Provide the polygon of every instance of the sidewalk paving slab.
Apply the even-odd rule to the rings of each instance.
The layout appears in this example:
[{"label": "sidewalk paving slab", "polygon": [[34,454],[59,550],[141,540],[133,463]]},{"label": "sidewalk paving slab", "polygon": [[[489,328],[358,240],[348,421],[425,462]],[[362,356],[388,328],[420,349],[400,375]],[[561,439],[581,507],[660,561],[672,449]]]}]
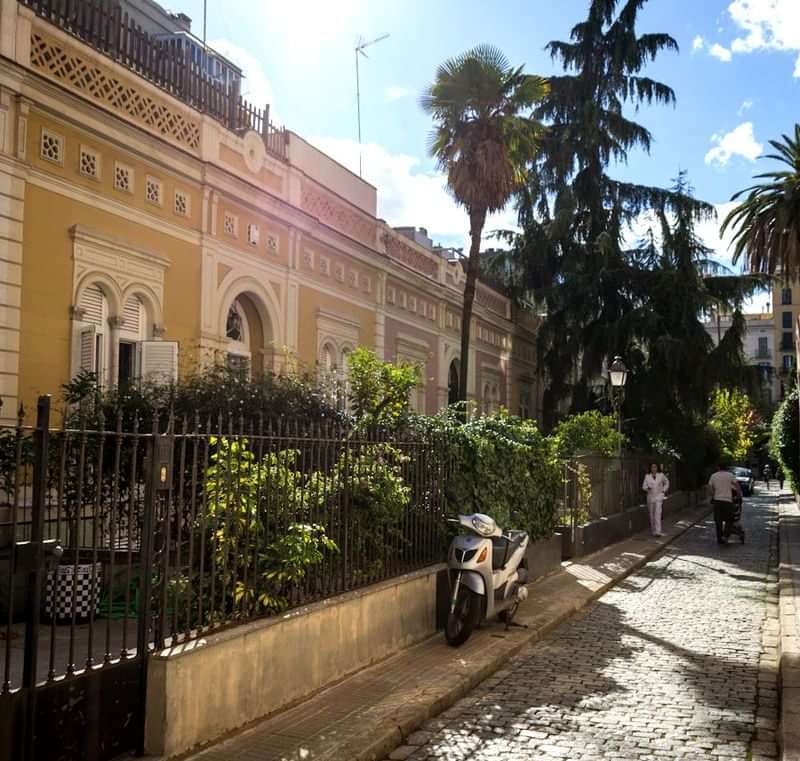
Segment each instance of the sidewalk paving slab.
[{"label": "sidewalk paving slab", "polygon": [[787,501],[780,505],[779,552],[779,610],[780,632],[779,655],[780,704],[781,710],[778,738],[782,761],[800,761],[800,510],[796,501]]},{"label": "sidewalk paving slab", "polygon": [[529,596],[515,619],[528,627],[507,630],[498,621],[486,623],[460,648],[448,647],[441,632],[324,690],[295,707],[262,720],[205,749],[181,757],[193,761],[377,761],[396,751],[402,753],[398,746],[426,721],[444,712],[529,643],[540,638],[648,562],[666,546],[711,512],[708,504],[686,510],[665,521],[661,539],[642,533],[573,562],[563,563],[561,570],[529,585]]}]

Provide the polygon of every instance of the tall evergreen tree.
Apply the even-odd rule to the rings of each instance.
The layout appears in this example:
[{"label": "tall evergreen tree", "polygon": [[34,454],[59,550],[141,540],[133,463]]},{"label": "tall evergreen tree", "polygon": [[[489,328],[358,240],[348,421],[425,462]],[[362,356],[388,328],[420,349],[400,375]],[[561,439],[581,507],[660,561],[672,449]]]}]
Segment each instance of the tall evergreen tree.
[{"label": "tall evergreen tree", "polygon": [[[636,34],[637,15],[647,0],[592,0],[587,18],[572,29],[570,41],[553,41],[547,46],[553,58],[562,63],[566,74],[550,78],[551,89],[534,114],[548,126],[536,172],[520,197],[520,220],[524,231],[515,244],[515,272],[522,274],[521,289],[533,294],[547,311],[539,339],[540,362],[548,383],[544,408],[555,412],[561,399],[571,397],[574,411],[593,404],[585,383],[599,377],[606,362],[616,354],[627,355],[636,339],[635,322],[627,316],[641,305],[624,240],[630,225],[645,212],[657,209],[673,214],[679,201],[674,191],[620,181],[609,175],[609,164],[625,162],[634,149],[650,150],[652,134],[626,114],[644,104],[674,104],[673,89],[642,74],[642,70],[662,51],[678,50],[677,42],[667,34]],[[709,207],[685,195],[679,199],[685,213],[695,221],[712,212]]]},{"label": "tall evergreen tree", "polygon": [[[758,376],[745,364],[741,349],[745,325],[742,309],[744,300],[763,284],[759,278],[732,275],[710,257],[712,252],[697,236],[695,224],[698,211],[711,215],[713,208],[695,199],[683,172],[654,211],[655,224],[642,244],[628,255],[627,277],[636,306],[624,318],[632,341],[627,353],[631,369],[628,393],[628,408],[636,414],[630,429],[641,445],[650,449],[672,448],[696,465],[702,465],[708,442],[705,432],[710,403],[715,389],[720,387],[747,388],[758,382]],[[732,324],[716,346],[703,323],[712,313],[726,311],[732,315]]]}]

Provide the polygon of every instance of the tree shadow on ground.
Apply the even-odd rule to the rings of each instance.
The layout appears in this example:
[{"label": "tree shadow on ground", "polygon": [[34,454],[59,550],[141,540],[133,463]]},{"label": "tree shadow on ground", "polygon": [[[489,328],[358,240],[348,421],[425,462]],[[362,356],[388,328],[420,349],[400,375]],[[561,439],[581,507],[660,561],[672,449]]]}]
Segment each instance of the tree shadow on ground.
[{"label": "tree shadow on ground", "polygon": [[[742,518],[754,542],[740,547],[716,545],[713,520],[704,521],[648,566],[631,576],[584,612],[554,630],[544,641],[530,646],[493,677],[426,728],[439,733],[431,745],[426,746],[411,758],[445,758],[449,761],[481,761],[499,758],[551,758],[547,745],[558,746],[551,755],[571,757],[585,753],[635,759],[659,749],[655,728],[663,717],[672,727],[672,758],[699,758],[708,755],[690,741],[705,736],[737,758],[745,758],[755,732],[756,711],[773,711],[757,707],[760,635],[765,609],[769,555],[765,545],[775,537],[774,500],[755,500]],[[675,600],[675,584],[680,585],[682,599]]]}]

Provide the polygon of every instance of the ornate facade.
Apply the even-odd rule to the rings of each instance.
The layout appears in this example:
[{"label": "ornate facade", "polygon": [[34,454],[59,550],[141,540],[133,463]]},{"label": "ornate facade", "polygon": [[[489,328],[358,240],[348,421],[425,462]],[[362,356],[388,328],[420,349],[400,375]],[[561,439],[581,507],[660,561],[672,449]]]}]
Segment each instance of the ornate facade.
[{"label": "ornate facade", "polygon": [[[464,276],[461,266],[385,225],[376,215],[378,191],[290,131],[274,129],[267,116],[240,103],[198,98],[194,81],[184,73],[174,81],[149,74],[127,54],[124,38],[100,47],[55,16],[39,17],[23,2],[0,0],[0,389],[5,420],[12,418],[18,401],[31,402],[38,393],[55,393],[80,368],[96,371],[107,385],[143,377],[173,378],[207,362],[228,362],[255,374],[281,369],[289,356],[308,370],[341,368],[347,351],[364,344],[388,360],[410,360],[424,367],[423,382],[413,406],[431,413],[448,401],[448,391],[457,380]],[[517,319],[505,295],[479,283],[472,332],[469,394],[485,409],[501,406],[536,417],[540,398],[534,356],[535,321],[527,315]]]}]

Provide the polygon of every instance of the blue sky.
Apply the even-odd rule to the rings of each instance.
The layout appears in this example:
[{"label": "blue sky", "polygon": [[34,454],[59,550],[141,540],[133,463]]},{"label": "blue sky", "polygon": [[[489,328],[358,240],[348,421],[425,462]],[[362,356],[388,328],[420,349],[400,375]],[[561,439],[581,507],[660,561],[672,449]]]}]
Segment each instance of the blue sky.
[{"label": "blue sky", "polygon": [[[370,48],[361,68],[364,177],[378,186],[380,214],[391,223],[425,225],[437,240],[454,244],[464,240],[466,219],[446,195],[425,148],[431,123],[418,107],[417,95],[433,77],[438,62],[483,41],[501,47],[513,63],[524,64],[529,72],[547,75],[559,71],[543,49],[549,39],[567,39],[571,26],[585,15],[588,0],[336,0],[208,0],[208,39],[244,66],[249,78],[244,89],[257,103],[269,99],[275,118],[357,170],[354,44],[361,34],[367,40],[389,32],[390,37]],[[667,184],[679,169],[687,169],[698,196],[719,205],[723,212],[732,193],[748,185],[753,174],[769,165],[756,160],[769,139],[791,130],[800,116],[800,0],[649,0],[640,17],[639,32],[662,31],[675,36],[681,53],[664,53],[646,72],[676,89],[677,107],[644,106],[636,117],[652,131],[655,140],[651,154],[635,153],[617,176],[652,184]],[[202,0],[171,0],[173,8],[192,15],[195,33],[202,34]],[[724,250],[710,224],[704,234],[723,256]],[[512,224],[513,213],[499,215],[496,225]]]}]

